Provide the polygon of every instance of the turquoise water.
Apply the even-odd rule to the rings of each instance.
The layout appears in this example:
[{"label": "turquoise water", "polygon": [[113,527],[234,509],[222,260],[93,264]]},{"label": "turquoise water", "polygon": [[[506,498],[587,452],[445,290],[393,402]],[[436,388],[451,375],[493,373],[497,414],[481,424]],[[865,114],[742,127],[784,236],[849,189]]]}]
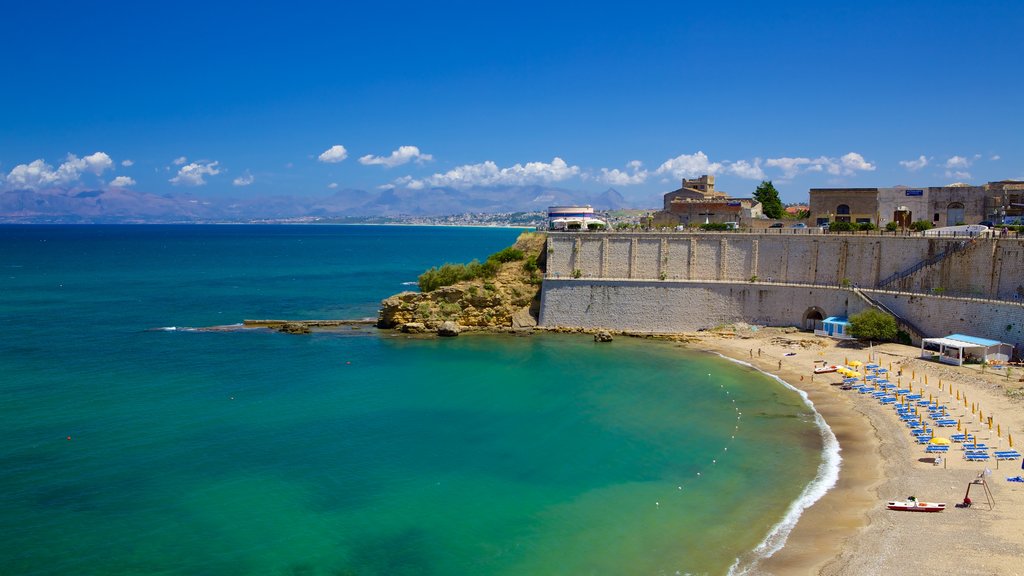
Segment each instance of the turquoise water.
[{"label": "turquoise water", "polygon": [[375,316],[377,303],[434,263],[481,258],[509,244],[519,232],[505,229],[273,226],[157,226],[151,227],[0,227],[0,397],[0,574],[321,574],[325,575],[618,574],[725,573],[736,557],[760,543],[819,471],[823,441],[812,412],[795,392],[748,368],[664,343],[625,339],[602,345],[574,336],[474,336],[443,340],[400,337],[365,328],[295,337],[263,331],[197,332],[152,329],[233,324],[245,318],[353,318]]}]

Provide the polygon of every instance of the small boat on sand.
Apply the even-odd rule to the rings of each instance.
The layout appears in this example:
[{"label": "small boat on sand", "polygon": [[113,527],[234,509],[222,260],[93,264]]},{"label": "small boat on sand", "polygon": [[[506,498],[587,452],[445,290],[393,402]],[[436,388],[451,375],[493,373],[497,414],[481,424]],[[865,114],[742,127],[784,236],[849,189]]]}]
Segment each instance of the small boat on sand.
[{"label": "small boat on sand", "polygon": [[837,365],[822,365],[824,366],[816,367],[812,370],[816,374],[820,374],[836,372],[840,366]]},{"label": "small boat on sand", "polygon": [[940,512],[946,509],[946,503],[937,503],[920,501],[913,497],[903,501],[891,501],[887,502],[887,508],[891,510],[903,511],[926,512]]}]

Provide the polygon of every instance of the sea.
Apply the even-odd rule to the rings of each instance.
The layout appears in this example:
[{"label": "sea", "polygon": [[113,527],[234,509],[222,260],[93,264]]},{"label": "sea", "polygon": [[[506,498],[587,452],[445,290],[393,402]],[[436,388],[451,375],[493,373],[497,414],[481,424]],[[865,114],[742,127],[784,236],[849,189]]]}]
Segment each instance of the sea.
[{"label": "sea", "polygon": [[483,259],[513,242],[521,231],[509,228],[289,225],[7,226],[0,232],[0,575],[653,575],[745,573],[781,545],[800,512],[833,484],[839,460],[834,436],[800,392],[748,366],[670,342],[620,337],[602,344],[585,335],[467,335],[446,339],[395,334],[364,325],[298,336],[237,326],[245,319],[373,319],[382,298],[415,287],[417,276],[432,265]]}]

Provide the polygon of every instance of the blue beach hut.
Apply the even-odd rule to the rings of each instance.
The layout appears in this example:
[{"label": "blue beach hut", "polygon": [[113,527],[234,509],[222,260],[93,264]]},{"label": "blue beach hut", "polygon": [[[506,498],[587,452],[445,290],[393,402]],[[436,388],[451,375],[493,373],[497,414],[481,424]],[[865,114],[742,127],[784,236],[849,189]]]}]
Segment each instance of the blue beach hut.
[{"label": "blue beach hut", "polygon": [[821,336],[826,336],[839,339],[852,339],[853,337],[848,334],[849,324],[847,317],[837,316],[832,316],[823,320],[821,328],[815,330],[815,334]]}]

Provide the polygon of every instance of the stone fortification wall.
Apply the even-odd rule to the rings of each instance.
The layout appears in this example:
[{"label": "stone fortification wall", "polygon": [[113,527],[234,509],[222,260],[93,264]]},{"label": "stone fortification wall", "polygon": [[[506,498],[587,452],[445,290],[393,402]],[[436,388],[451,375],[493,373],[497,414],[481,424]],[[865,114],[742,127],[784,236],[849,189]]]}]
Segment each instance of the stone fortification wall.
[{"label": "stone fortification wall", "polygon": [[814,307],[825,316],[853,314],[868,306],[851,291],[839,288],[719,282],[548,279],[543,282],[539,323],[547,327],[580,327],[667,333],[698,330],[738,322],[778,326],[802,326],[808,308]]},{"label": "stone fortification wall", "polygon": [[[554,233],[548,239],[547,278],[577,277],[599,279],[721,281],[746,282],[754,278],[785,283],[820,284],[840,284],[846,282],[866,288],[875,287],[882,280],[966,240],[946,238],[803,234],[715,233],[583,233]],[[1003,299],[1024,296],[1024,243],[1016,239],[983,238],[973,241],[964,248],[934,265],[924,268],[888,287],[904,291],[937,292]]]},{"label": "stone fortification wall", "polygon": [[[673,333],[703,329],[739,322],[773,326],[807,326],[807,312],[816,311],[823,316],[850,316],[870,306],[851,290],[843,288],[777,284],[689,281],[568,279],[548,279],[543,282],[539,322],[541,326],[596,328],[658,333]],[[899,315],[912,321],[929,336],[942,336],[954,333],[964,333],[1014,344],[1019,355],[1024,349],[1024,304],[1007,302],[872,290],[863,291]]]}]

